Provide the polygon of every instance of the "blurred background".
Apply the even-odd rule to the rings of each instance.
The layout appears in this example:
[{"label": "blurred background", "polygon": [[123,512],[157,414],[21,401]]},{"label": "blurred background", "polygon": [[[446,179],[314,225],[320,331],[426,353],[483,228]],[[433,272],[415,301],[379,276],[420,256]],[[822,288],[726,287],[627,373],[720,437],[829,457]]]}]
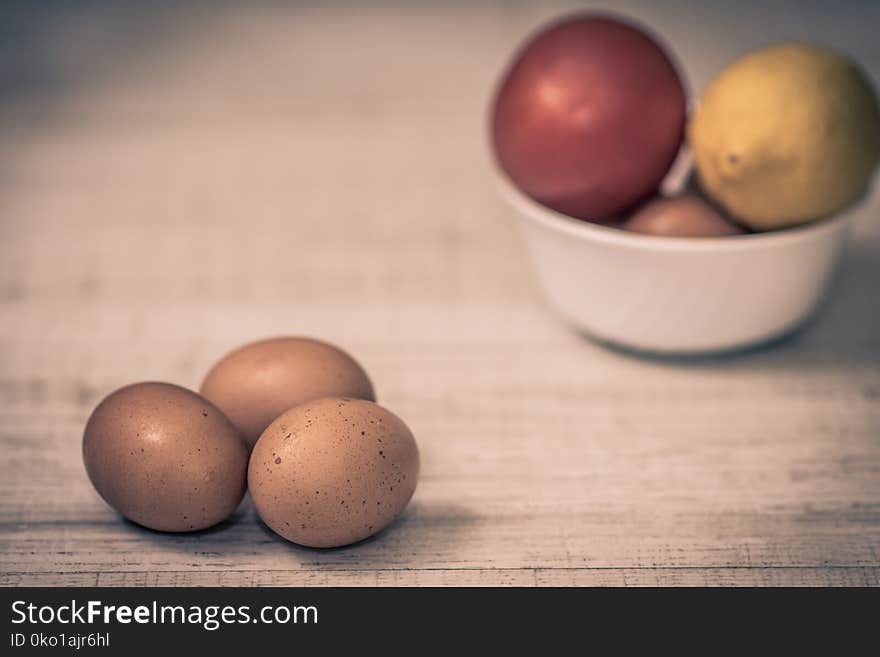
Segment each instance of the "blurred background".
[{"label": "blurred background", "polygon": [[[519,246],[495,193],[485,132],[487,104],[495,82],[514,48],[541,22],[564,11],[594,5],[562,2],[374,3],[91,2],[3,2],[0,41],[0,290],[10,321],[6,321],[2,355],[6,368],[38,375],[48,368],[71,367],[70,376],[95,369],[78,347],[53,353],[52,340],[100,334],[113,361],[132,356],[142,376],[182,376],[200,356],[183,334],[209,349],[235,335],[307,329],[347,341],[368,331],[390,339],[449,330],[431,317],[409,328],[398,325],[408,308],[520,300],[532,294]],[[705,2],[608,2],[604,7],[635,18],[662,35],[695,95],[734,57],[766,44],[794,38],[836,45],[855,57],[877,84],[880,59],[877,2]],[[149,337],[149,354],[122,356],[139,336]],[[19,341],[39,342],[23,363]]]},{"label": "blurred background", "polygon": [[[177,563],[169,553],[190,543],[119,542],[110,558],[82,556],[121,529],[84,479],[79,453],[82,425],[97,401],[112,389],[135,380],[160,379],[196,388],[208,367],[231,347],[266,335],[303,333],[338,343],[359,358],[375,381],[380,400],[409,421],[423,448],[424,478],[405,529],[355,551],[303,555],[277,552],[272,558],[357,563],[521,567],[670,563],[880,567],[866,540],[880,531],[877,436],[880,432],[880,303],[880,196],[876,187],[856,213],[853,238],[829,303],[806,331],[779,345],[734,357],[670,364],[613,353],[580,338],[544,311],[508,211],[496,193],[486,135],[487,105],[495,82],[515,47],[543,21],[571,9],[601,6],[645,23],[665,40],[694,96],[731,60],[760,46],[795,38],[830,44],[852,55],[880,87],[880,3],[874,2],[528,2],[6,2],[0,8],[0,419],[4,545],[9,571],[32,571],[43,554],[57,572],[120,568],[158,570],[220,564],[231,555],[256,569],[266,566],[258,552],[244,546]],[[240,524],[226,534],[275,544],[257,530]],[[680,506],[699,479],[711,483],[687,506]],[[845,550],[834,539],[842,532],[854,540]],[[762,441],[771,433],[779,445],[765,450]]]}]

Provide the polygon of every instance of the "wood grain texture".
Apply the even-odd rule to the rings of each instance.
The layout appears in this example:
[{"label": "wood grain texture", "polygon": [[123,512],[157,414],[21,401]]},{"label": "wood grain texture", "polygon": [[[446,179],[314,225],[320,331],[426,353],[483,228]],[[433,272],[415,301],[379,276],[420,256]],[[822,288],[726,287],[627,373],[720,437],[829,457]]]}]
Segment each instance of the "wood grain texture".
[{"label": "wood grain texture", "polygon": [[[880,195],[876,189],[855,213],[852,240],[828,301],[814,321],[790,340],[726,358],[651,360],[607,350],[569,331],[543,308],[512,223],[494,191],[483,128],[489,89],[511,48],[537,23],[563,5],[480,4],[262,7],[217,11],[163,8],[146,17],[127,7],[79,10],[42,22],[38,35],[0,43],[0,59],[29,74],[1,98],[0,132],[0,585],[880,585]],[[81,432],[90,410],[108,391],[135,380],[167,380],[195,387],[214,360],[241,342],[286,332],[319,336],[351,350],[371,374],[381,401],[407,421],[420,441],[423,476],[410,509],[388,529],[362,544],[324,552],[286,544],[258,521],[247,499],[230,522],[193,535],[161,535],[124,522],[102,503],[85,478],[80,452]],[[877,81],[880,46],[872,36],[880,9],[858,21],[813,6],[792,24],[787,4],[694,9],[682,3],[624,5],[672,41],[697,92],[728,59],[770,39],[823,37],[853,52]]]}]

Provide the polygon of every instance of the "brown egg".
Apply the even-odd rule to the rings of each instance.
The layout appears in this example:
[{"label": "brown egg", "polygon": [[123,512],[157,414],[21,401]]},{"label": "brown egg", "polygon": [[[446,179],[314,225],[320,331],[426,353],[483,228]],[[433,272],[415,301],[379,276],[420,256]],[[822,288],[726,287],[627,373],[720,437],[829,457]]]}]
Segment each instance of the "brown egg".
[{"label": "brown egg", "polygon": [[131,521],[155,530],[177,532],[200,530],[219,523],[233,513],[245,493],[248,448],[228,419],[209,402],[190,390],[172,384],[147,382],[130,385],[113,392],[98,405],[87,422],[83,440],[83,458],[88,475],[97,491],[109,505]]},{"label": "brown egg", "polygon": [[226,414],[252,446],[271,422],[283,412],[300,403],[328,396],[341,396],[359,398],[375,401],[375,396],[371,382],[362,367],[350,356],[339,348],[324,342],[304,337],[278,337],[248,344],[230,353],[214,366],[202,384],[200,392]]},{"label": "brown egg", "polygon": [[743,229],[727,220],[712,206],[695,194],[687,194],[674,198],[657,198],[647,203],[634,213],[632,217],[621,226],[625,229],[634,232],[661,236],[680,237],[718,237],[744,234]]},{"label": "brown egg", "polygon": [[344,398],[326,398],[292,408],[276,419],[264,432],[253,450],[248,471],[249,490],[258,514],[271,529],[292,542],[311,547],[336,547],[360,541],[383,529],[405,508],[415,489],[419,471],[418,449],[412,434],[405,424],[391,412],[369,401]]}]

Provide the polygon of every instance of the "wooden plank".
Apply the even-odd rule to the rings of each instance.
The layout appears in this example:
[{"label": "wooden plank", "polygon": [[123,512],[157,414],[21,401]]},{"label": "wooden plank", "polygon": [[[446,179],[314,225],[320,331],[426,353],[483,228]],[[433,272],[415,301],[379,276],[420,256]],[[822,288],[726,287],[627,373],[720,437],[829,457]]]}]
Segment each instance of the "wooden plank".
[{"label": "wooden plank", "polygon": [[153,573],[139,571],[32,573],[0,573],[0,586],[258,586],[262,587],[391,586],[627,586],[631,587],[648,586],[874,586],[880,585],[880,568],[728,568],[713,569],[693,568],[570,569],[424,569],[356,570],[334,571],[312,570],[277,571],[176,571]]}]

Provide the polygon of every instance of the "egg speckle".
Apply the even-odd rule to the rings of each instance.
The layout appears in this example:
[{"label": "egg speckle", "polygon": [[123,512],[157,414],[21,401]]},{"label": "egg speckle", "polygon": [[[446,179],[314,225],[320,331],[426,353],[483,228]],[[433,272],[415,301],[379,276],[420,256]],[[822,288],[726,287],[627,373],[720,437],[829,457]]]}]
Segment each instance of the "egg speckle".
[{"label": "egg speckle", "polygon": [[181,532],[204,529],[220,522],[233,513],[245,492],[248,451],[247,446],[230,421],[209,402],[190,390],[172,384],[147,382],[130,385],[113,392],[98,405],[88,420],[83,437],[83,458],[87,473],[96,490],[110,506],[135,523],[160,531]]},{"label": "egg speckle", "polygon": [[334,547],[357,542],[383,529],[404,509],[414,492],[419,470],[419,454],[412,433],[399,418],[379,405],[365,400],[345,398],[325,398],[295,407],[285,412],[266,429],[254,447],[248,471],[249,490],[258,514],[271,529],[292,542],[313,547]]}]

